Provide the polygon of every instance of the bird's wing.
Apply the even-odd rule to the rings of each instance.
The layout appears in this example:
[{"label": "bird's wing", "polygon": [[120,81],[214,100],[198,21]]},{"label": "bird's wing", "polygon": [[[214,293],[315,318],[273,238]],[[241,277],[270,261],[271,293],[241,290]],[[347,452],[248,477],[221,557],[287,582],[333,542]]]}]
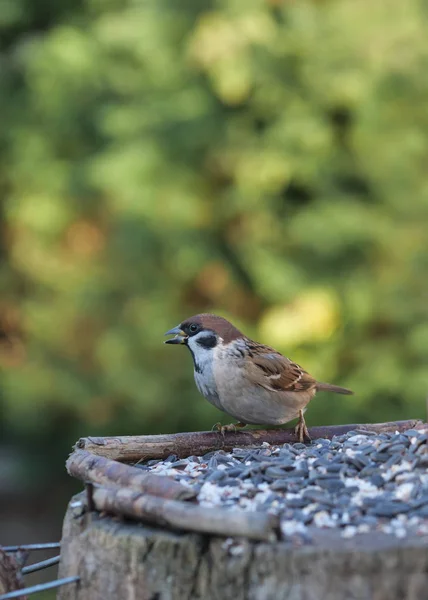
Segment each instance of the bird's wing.
[{"label": "bird's wing", "polygon": [[295,392],[304,391],[314,387],[316,383],[315,379],[305,371],[297,364],[280,354],[270,347],[252,342],[249,348],[249,377],[253,383],[271,391],[278,392]]}]

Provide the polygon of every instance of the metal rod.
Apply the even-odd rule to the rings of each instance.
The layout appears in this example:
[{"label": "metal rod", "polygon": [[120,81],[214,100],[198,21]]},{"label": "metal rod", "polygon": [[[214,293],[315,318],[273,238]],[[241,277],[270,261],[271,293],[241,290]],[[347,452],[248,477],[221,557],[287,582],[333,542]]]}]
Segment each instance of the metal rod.
[{"label": "metal rod", "polygon": [[55,588],[71,583],[77,582],[80,578],[77,576],[73,576],[49,582],[42,584],[40,584],[6,593],[7,594],[0,595],[0,600],[9,600],[22,597],[26,595],[31,595],[43,591]]},{"label": "metal rod", "polygon": [[21,572],[25,575],[54,565],[59,563],[60,559],[60,555],[35,563],[22,568]]},{"label": "metal rod", "polygon": [[1,549],[6,552],[13,552],[26,551],[39,550],[56,549],[60,549],[60,542],[56,543],[49,543],[33,544],[29,544],[10,546],[3,546],[5,547],[0,546]]}]

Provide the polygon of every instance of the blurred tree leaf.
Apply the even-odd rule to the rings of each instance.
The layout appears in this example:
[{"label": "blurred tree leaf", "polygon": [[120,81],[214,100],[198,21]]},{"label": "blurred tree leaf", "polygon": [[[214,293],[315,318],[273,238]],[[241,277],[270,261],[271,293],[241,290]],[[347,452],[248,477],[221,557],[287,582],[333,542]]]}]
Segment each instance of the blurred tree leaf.
[{"label": "blurred tree leaf", "polygon": [[36,11],[24,0],[1,7],[0,105],[4,126],[0,134],[1,305],[0,320],[2,436],[58,443],[58,429],[66,447],[81,434],[173,431],[209,427],[219,415],[199,397],[192,381],[191,358],[185,353],[162,346],[163,332],[194,312],[213,310],[228,316],[250,335],[277,346],[320,378],[356,389],[355,398],[318,398],[309,412],[310,423],[363,421],[424,416],[428,377],[427,182],[428,139],[427,80],[428,51],[423,10],[419,0],[370,3],[366,0],[290,3],[235,0],[229,3],[161,2],[43,2]]}]

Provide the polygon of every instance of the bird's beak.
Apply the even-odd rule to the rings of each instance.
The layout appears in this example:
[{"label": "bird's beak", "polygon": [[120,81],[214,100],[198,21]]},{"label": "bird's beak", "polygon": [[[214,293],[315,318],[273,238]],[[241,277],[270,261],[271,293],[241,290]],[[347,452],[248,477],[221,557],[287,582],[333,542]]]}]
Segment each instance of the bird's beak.
[{"label": "bird's beak", "polygon": [[172,338],[165,341],[165,344],[185,344],[187,340],[187,335],[181,330],[179,326],[178,326],[171,329],[164,334],[167,335],[172,335],[176,336]]}]

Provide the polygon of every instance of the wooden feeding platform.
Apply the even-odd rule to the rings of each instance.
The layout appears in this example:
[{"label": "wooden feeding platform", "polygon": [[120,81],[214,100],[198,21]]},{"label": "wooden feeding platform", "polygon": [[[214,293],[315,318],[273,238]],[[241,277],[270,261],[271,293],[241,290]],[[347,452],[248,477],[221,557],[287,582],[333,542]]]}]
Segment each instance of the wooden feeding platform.
[{"label": "wooden feeding platform", "polygon": [[[72,498],[64,520],[59,578],[80,577],[78,582],[60,588],[58,600],[203,600],[324,600],[419,600],[428,594],[428,492],[425,504],[424,471],[428,464],[427,425],[417,420],[388,423],[311,428],[310,434],[315,443],[306,447],[297,443],[293,430],[253,430],[222,434],[215,432],[186,433],[170,435],[99,438],[81,438],[67,462],[68,473],[84,482],[86,490]],[[327,497],[330,491],[343,500],[347,475],[364,471],[374,481],[355,489],[367,511],[361,527],[335,525],[334,519],[345,516]],[[380,463],[388,498],[398,490],[395,501],[380,501],[374,492],[379,476],[359,447]],[[206,489],[232,493],[225,505],[204,501],[200,491]],[[325,451],[338,453],[332,480],[324,467],[330,463],[321,455]],[[251,507],[252,497],[273,498],[270,510]],[[295,514],[310,521],[310,509],[319,503],[314,522],[297,522]],[[210,479],[205,485],[193,486],[211,467]],[[231,483],[217,489],[216,475]],[[374,526],[369,523],[384,523],[389,514],[392,525]],[[248,498],[239,499],[240,488],[248,489]],[[419,481],[413,482],[413,465],[417,465]],[[250,471],[256,473],[253,490],[250,478],[245,479]],[[300,464],[295,468],[287,458],[288,453]],[[228,471],[237,477],[235,492]],[[310,465],[305,479],[300,465]],[[400,518],[401,512],[417,516]],[[276,479],[283,468],[284,479]],[[171,477],[173,471],[184,475]]]}]

